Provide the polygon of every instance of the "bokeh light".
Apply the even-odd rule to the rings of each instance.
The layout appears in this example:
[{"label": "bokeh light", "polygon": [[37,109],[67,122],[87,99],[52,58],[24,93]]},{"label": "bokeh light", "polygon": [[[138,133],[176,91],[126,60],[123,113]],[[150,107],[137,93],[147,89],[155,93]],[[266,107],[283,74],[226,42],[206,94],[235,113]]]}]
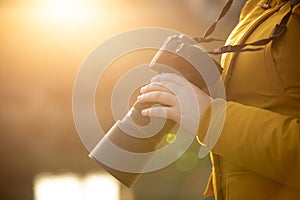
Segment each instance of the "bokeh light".
[{"label": "bokeh light", "polygon": [[120,188],[119,184],[116,179],[107,174],[95,173],[90,174],[83,176],[74,173],[60,174],[49,174],[41,174],[37,176],[34,181],[34,194],[35,200],[64,200],[68,199],[77,200],[97,200],[101,199],[110,200],[119,200],[119,193]]},{"label": "bokeh light", "polygon": [[34,185],[35,193],[35,200],[54,200],[52,199],[60,200],[71,199],[76,200],[80,200],[81,193],[80,186],[80,180],[73,174],[66,174],[64,175],[50,175],[38,176],[35,181]]},{"label": "bokeh light", "polygon": [[170,144],[171,143],[175,142],[176,138],[176,135],[172,133],[168,133],[166,137],[166,142]]},{"label": "bokeh light", "polygon": [[179,171],[183,172],[187,172],[193,170],[197,165],[199,161],[199,159],[197,153],[193,151],[186,151],[176,162],[176,167]]}]

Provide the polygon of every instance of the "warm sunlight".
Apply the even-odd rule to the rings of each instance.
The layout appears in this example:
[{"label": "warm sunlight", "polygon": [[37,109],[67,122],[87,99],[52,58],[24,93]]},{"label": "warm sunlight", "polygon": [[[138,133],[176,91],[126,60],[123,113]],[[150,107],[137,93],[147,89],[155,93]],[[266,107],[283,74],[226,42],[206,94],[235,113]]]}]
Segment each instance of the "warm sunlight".
[{"label": "warm sunlight", "polygon": [[101,199],[110,200],[119,200],[119,183],[116,179],[109,175],[95,174],[90,174],[85,177],[82,182],[83,185],[82,188],[84,191],[83,198],[81,199],[86,200],[97,200]]},{"label": "warm sunlight", "polygon": [[42,174],[37,176],[34,181],[34,190],[35,200],[64,200],[68,199],[77,200],[96,200],[100,199],[111,200],[119,200],[119,184],[113,177],[103,174],[90,174],[85,176],[81,176],[76,174],[69,173],[67,174],[56,175],[54,174]]},{"label": "warm sunlight", "polygon": [[67,174],[65,175],[45,175],[37,177],[34,183],[34,188],[35,200],[51,200],[55,199],[58,200],[69,199],[76,200],[80,200],[81,193],[80,190],[80,181],[77,177],[72,174]]},{"label": "warm sunlight", "polygon": [[[43,18],[49,22],[62,23],[77,23],[77,24],[87,20],[93,17],[97,13],[95,9],[94,10],[95,5],[93,6],[94,3],[90,0],[85,0],[87,1],[81,0],[45,0],[40,3],[39,15]],[[99,13],[99,9],[98,7],[98,11]]]},{"label": "warm sunlight", "polygon": [[92,1],[86,0],[42,0],[44,1],[40,1],[43,2],[45,4],[49,5],[64,6],[80,5],[79,6],[85,5],[90,3]]}]

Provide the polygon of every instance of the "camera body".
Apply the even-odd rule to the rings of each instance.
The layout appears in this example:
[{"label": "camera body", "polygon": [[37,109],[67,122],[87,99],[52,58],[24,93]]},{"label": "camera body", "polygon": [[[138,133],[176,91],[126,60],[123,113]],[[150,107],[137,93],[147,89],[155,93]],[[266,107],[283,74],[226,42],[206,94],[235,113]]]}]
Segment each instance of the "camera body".
[{"label": "camera body", "polygon": [[[147,156],[139,161],[127,160],[114,150],[111,145],[130,153],[135,154],[141,154],[149,152],[155,152],[158,145],[164,137],[176,124],[175,122],[167,119],[154,119],[147,117],[141,116],[141,110],[155,105],[148,103],[143,103],[135,102],[124,118],[117,121],[90,153],[89,156],[97,161],[105,170],[111,174],[127,187],[131,187],[151,160],[151,156]],[[197,42],[184,34],[169,36],[153,58],[149,65],[150,69],[158,73],[175,73],[179,74],[204,91],[211,92],[207,90],[219,78],[219,74],[215,76],[216,65],[213,60]],[[122,170],[112,166],[121,166],[125,164],[132,163],[132,167],[139,170]],[[213,77],[207,78],[201,74],[215,75]]]}]

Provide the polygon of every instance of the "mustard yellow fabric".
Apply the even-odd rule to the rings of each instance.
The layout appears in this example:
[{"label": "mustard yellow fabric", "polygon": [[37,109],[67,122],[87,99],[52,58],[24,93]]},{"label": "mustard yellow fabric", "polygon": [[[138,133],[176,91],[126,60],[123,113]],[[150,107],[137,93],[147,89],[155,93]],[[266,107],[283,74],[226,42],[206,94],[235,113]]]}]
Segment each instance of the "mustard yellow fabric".
[{"label": "mustard yellow fabric", "polygon": [[[247,200],[296,200],[300,199],[300,73],[300,4],[293,9],[293,13],[287,25],[288,29],[283,36],[265,46],[263,50],[254,52],[230,53],[223,56],[221,64],[224,68],[223,77],[227,95],[227,101],[216,99],[212,104],[220,103],[222,101],[226,102],[226,114],[225,123],[220,138],[211,152],[211,157],[213,165],[212,179],[208,186],[207,195],[213,190],[216,200],[234,200],[238,199]],[[264,10],[261,6],[266,0],[248,0],[241,13],[240,20],[228,39],[227,44],[237,44],[256,41],[268,37],[275,26],[290,9],[289,1],[273,0],[270,9]],[[210,118],[211,111],[209,107],[203,114],[199,123],[198,140],[203,143],[209,122],[219,123]]]}]

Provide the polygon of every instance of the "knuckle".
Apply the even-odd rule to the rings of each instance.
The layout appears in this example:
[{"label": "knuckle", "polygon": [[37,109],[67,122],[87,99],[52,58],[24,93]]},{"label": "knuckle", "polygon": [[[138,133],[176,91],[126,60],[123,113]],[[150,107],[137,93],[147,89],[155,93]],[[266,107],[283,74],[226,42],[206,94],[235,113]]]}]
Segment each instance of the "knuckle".
[{"label": "knuckle", "polygon": [[149,92],[154,91],[158,89],[156,84],[152,83],[149,83],[149,84],[143,87],[143,92]]},{"label": "knuckle", "polygon": [[153,92],[153,99],[156,100],[157,100],[162,98],[162,93],[160,92]]},{"label": "knuckle", "polygon": [[151,83],[147,85],[147,89],[149,90],[153,90],[155,87],[156,86],[152,83]]},{"label": "knuckle", "polygon": [[148,91],[149,91],[149,84],[146,85],[141,88],[141,91],[144,93]]}]

